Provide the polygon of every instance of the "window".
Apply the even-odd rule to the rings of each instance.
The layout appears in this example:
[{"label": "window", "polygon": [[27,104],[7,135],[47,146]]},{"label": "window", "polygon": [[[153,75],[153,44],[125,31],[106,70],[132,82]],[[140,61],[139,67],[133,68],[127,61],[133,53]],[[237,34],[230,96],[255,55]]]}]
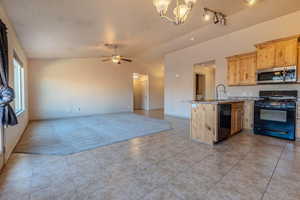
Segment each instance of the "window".
[{"label": "window", "polygon": [[14,81],[15,99],[15,110],[16,114],[20,114],[21,113],[25,110],[24,101],[24,70],[21,62],[15,54],[13,59],[14,73]]}]

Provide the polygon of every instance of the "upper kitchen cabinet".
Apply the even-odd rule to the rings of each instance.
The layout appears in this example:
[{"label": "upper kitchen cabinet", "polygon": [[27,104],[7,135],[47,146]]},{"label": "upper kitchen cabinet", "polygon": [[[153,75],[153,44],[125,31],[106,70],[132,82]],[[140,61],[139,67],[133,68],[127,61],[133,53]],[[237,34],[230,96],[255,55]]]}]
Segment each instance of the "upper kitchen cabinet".
[{"label": "upper kitchen cabinet", "polygon": [[257,49],[257,70],[266,69],[277,67],[294,66],[298,65],[298,36],[293,36],[295,37],[290,37],[288,38],[271,41],[256,45]]},{"label": "upper kitchen cabinet", "polygon": [[298,70],[296,71],[298,71],[298,75],[297,79],[300,84],[300,42],[298,45],[298,67],[297,65]]},{"label": "upper kitchen cabinet", "polygon": [[266,69],[271,68],[275,66],[275,45],[273,44],[268,44],[264,45],[260,45],[258,48],[257,46],[257,69]]},{"label": "upper kitchen cabinet", "polygon": [[227,58],[228,66],[228,71],[227,75],[228,85],[232,86],[239,85],[240,77],[238,63],[238,57],[234,56],[233,57],[229,57]]},{"label": "upper kitchen cabinet", "polygon": [[256,70],[256,65],[257,61],[256,52],[252,52],[254,53],[250,53],[238,55],[230,57],[227,58],[228,66],[228,84],[229,86],[250,85],[255,85],[256,83],[256,76],[255,78]]},{"label": "upper kitchen cabinet", "polygon": [[257,56],[256,52],[252,52],[254,53],[244,54],[239,56],[239,62],[240,80],[240,85],[255,85],[256,83],[256,74],[257,60]]},{"label": "upper kitchen cabinet", "polygon": [[298,54],[298,38],[294,38],[289,40],[284,41],[280,41],[275,43],[276,47],[275,61],[275,65],[279,67],[284,66],[296,66],[298,61],[297,62]]}]

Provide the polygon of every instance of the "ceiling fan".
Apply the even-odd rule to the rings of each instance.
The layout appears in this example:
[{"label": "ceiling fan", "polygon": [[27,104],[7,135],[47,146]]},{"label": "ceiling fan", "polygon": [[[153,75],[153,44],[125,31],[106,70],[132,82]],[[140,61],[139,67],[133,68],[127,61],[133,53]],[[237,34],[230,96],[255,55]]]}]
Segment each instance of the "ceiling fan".
[{"label": "ceiling fan", "polygon": [[110,61],[114,63],[115,64],[122,64],[122,62],[132,62],[132,59],[128,58],[124,56],[121,56],[118,52],[118,48],[120,47],[116,44],[105,44],[106,47],[114,50],[114,54],[111,56],[101,56],[102,60],[102,62],[108,62]]}]

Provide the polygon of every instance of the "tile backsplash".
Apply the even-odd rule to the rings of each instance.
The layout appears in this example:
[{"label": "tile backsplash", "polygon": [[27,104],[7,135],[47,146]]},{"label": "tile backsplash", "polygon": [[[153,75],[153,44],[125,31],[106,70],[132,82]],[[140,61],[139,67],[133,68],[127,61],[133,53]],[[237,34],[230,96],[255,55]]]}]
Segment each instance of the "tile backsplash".
[{"label": "tile backsplash", "polygon": [[265,85],[247,86],[228,87],[227,88],[227,95],[230,96],[250,97],[258,97],[259,95],[259,91],[264,90],[298,90],[299,94],[298,94],[300,97],[300,84],[275,84],[273,85]]}]

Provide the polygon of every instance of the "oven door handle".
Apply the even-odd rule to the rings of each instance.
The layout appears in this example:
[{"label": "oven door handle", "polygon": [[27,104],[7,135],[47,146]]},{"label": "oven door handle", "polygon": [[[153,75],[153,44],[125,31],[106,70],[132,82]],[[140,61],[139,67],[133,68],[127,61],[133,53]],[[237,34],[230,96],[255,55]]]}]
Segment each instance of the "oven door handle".
[{"label": "oven door handle", "polygon": [[282,108],[276,108],[266,107],[256,106],[254,107],[258,109],[271,110],[286,111],[296,111],[296,107]]},{"label": "oven door handle", "polygon": [[286,131],[281,131],[277,130],[269,129],[264,128],[264,130],[265,130],[278,133],[282,135],[285,135],[289,133]]}]

